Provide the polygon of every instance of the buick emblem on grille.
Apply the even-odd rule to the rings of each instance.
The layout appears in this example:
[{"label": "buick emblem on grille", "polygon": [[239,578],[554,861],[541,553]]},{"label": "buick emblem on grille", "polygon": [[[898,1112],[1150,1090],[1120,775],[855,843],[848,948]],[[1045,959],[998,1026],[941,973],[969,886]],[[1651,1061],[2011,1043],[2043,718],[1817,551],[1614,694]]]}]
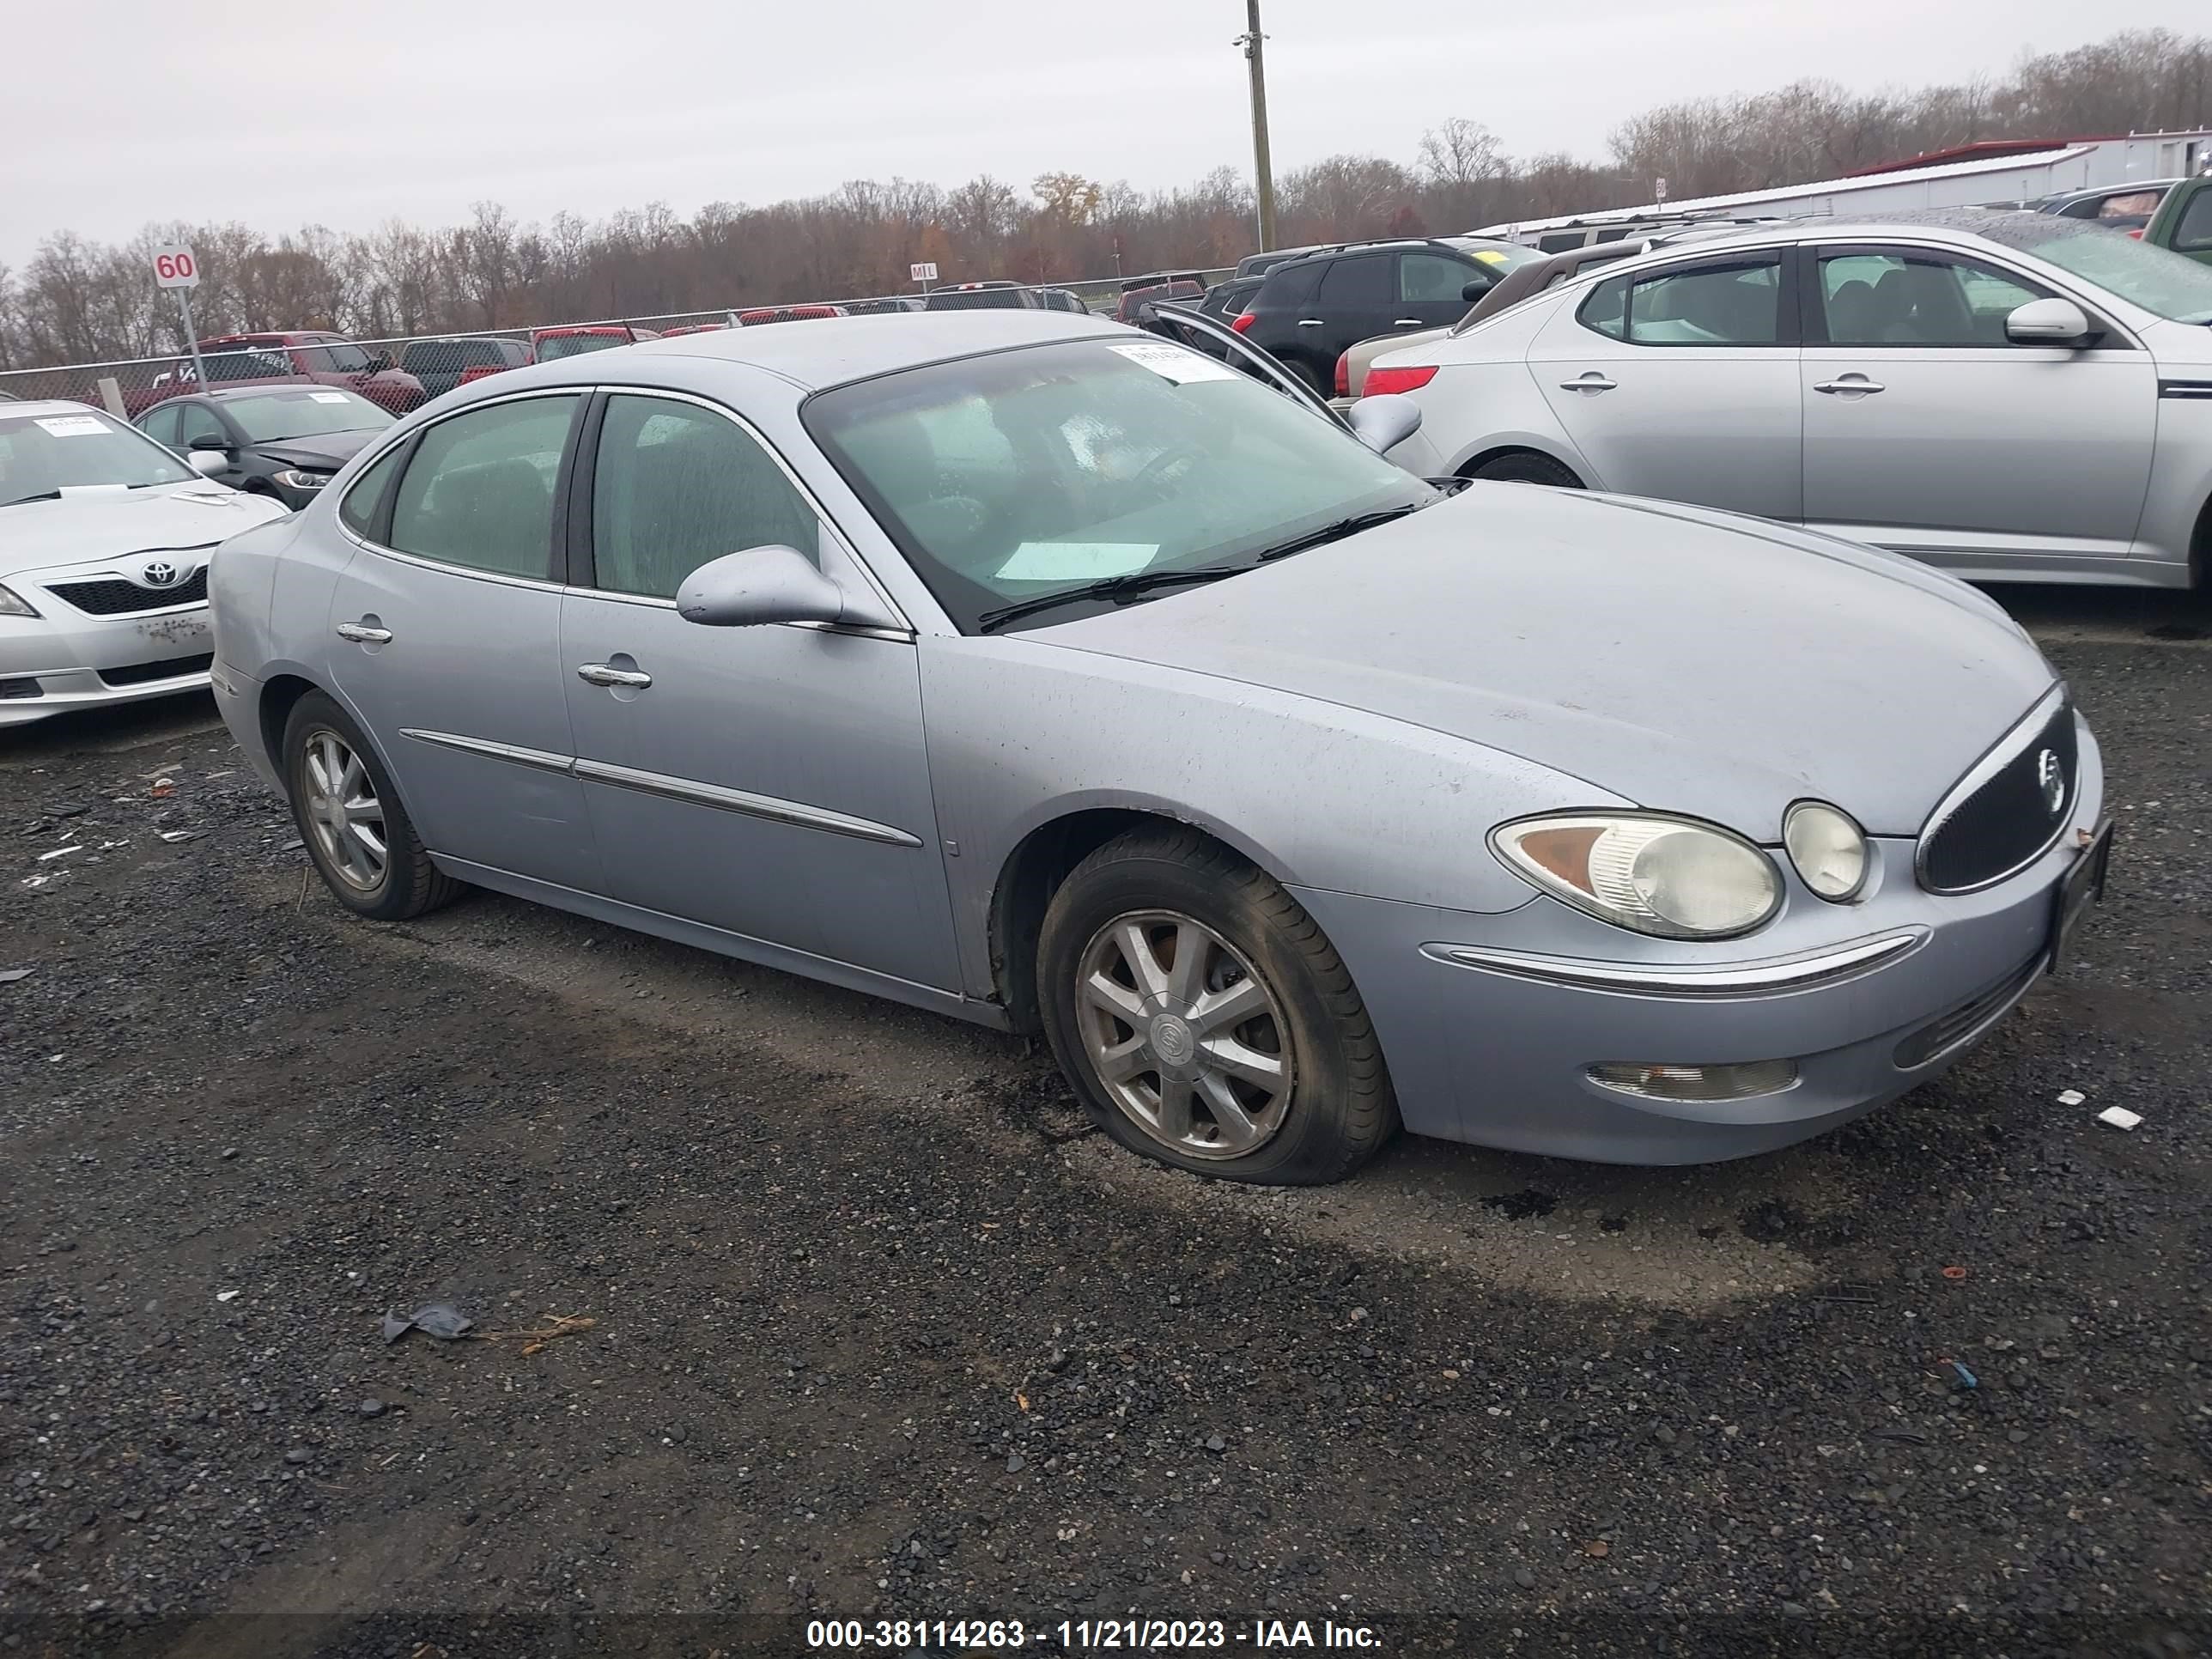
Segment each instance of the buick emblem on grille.
[{"label": "buick emblem on grille", "polygon": [[152,561],[143,567],[140,574],[142,583],[146,586],[161,587],[171,586],[176,582],[179,574],[177,567],[167,561]]},{"label": "buick emblem on grille", "polygon": [[2063,808],[2066,796],[2066,781],[2062,763],[2056,751],[2046,748],[2040,752],[2037,763],[2037,776],[2043,797],[2050,811],[2055,815]]}]

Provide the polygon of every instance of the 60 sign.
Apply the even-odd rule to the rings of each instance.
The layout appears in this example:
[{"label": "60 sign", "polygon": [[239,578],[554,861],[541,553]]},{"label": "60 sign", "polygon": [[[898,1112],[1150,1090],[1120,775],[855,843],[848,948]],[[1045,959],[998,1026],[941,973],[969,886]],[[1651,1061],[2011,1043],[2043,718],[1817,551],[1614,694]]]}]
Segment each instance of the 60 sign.
[{"label": "60 sign", "polygon": [[190,247],[183,246],[169,246],[154,249],[153,265],[157,287],[163,289],[179,289],[197,286],[200,281],[195,258]]}]

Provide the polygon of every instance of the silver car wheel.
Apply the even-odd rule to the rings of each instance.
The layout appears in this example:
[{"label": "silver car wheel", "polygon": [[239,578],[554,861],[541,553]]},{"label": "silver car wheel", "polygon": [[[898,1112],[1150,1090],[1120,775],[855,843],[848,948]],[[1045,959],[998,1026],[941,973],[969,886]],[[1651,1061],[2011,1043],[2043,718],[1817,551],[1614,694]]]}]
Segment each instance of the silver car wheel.
[{"label": "silver car wheel", "polygon": [[338,734],[324,728],[309,736],[302,762],[306,788],[305,814],[327,867],[352,889],[366,893],[376,890],[386,879],[388,855],[384,809],[362,759]]},{"label": "silver car wheel", "polygon": [[1114,1103],[1151,1138],[1189,1157],[1219,1160],[1243,1157],[1266,1145],[1283,1127],[1297,1081],[1285,1020],[1275,995],[1243,955],[1206,926],[1175,911],[1149,910],[1118,915],[1093,936],[1080,957],[1075,991],[1077,1021],[1087,1060]]}]

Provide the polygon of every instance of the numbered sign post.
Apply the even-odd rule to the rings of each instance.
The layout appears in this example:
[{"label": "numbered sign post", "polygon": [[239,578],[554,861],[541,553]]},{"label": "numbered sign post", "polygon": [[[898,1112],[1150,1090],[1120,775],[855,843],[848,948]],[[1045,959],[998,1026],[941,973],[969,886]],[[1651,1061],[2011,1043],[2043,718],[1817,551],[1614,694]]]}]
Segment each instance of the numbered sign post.
[{"label": "numbered sign post", "polygon": [[198,284],[200,279],[195,256],[190,247],[183,246],[164,246],[153,250],[153,267],[157,287],[176,291],[186,339],[199,386],[204,392],[209,384],[201,356],[189,302],[189,291]]}]

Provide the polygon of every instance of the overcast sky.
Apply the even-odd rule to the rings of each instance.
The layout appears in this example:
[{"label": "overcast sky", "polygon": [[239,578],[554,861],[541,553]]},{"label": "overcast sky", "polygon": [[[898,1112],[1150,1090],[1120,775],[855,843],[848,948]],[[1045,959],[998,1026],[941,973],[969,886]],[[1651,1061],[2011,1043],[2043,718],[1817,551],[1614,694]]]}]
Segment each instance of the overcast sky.
[{"label": "overcast sky", "polygon": [[[312,222],[362,230],[395,216],[423,225],[456,222],[478,198],[502,201],[523,221],[666,201],[681,216],[714,199],[758,203],[895,174],[952,185],[984,171],[1018,184],[1059,167],[1149,188],[1185,183],[1219,163],[1250,167],[1240,0],[1092,4],[1076,0],[938,0],[915,4],[703,0],[587,8],[556,0],[375,0],[295,9],[228,0],[77,0],[14,9],[7,27],[9,143],[0,148],[0,263],[18,264],[54,229],[116,240],[152,220],[239,220],[274,234]],[[1485,121],[1515,155],[1559,148],[1598,158],[1613,122],[1650,104],[1823,76],[1857,87],[1917,84],[2007,70],[2024,51],[2063,49],[2127,27],[2201,27],[2203,9],[2175,0],[1859,0],[1846,9],[1771,0],[1581,0],[1540,5],[1348,5],[1341,0],[1264,0],[1274,161],[1279,172],[1337,151],[1379,153],[1411,163],[1423,129],[1454,114]]]}]

